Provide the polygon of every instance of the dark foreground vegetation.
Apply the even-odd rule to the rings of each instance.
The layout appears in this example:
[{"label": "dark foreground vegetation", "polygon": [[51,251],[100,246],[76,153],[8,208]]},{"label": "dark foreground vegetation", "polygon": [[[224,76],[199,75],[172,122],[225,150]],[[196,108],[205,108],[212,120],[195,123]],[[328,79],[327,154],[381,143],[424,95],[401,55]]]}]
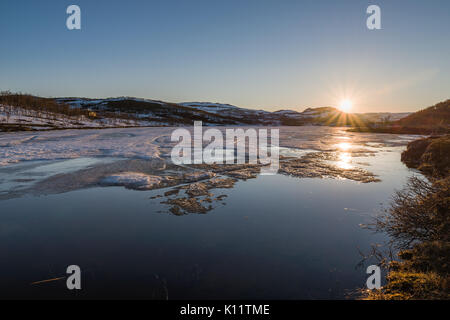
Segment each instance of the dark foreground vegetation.
[{"label": "dark foreground vegetation", "polygon": [[450,174],[450,135],[439,137],[432,137],[418,140],[410,143],[407,149],[402,155],[402,161],[410,167],[419,169],[428,179],[416,177],[411,178],[405,189],[396,193],[388,211],[376,220],[373,226],[377,232],[385,232],[391,237],[392,245],[399,250],[399,261],[391,261],[387,263],[388,272],[387,283],[382,289],[368,292],[366,299],[450,299]]}]

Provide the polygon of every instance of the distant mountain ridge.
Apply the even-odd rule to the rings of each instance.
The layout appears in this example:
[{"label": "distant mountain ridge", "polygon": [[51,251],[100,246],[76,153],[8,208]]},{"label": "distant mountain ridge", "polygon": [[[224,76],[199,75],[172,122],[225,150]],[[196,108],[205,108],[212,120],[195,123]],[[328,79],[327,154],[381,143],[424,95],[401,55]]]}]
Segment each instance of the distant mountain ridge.
[{"label": "distant mountain ridge", "polygon": [[[303,112],[291,110],[280,110],[273,112],[263,110],[249,109],[227,104],[212,102],[190,102],[174,103],[157,100],[128,97],[123,97],[99,99],[73,97],[53,98],[43,98],[27,95],[8,93],[1,93],[0,98],[0,124],[4,131],[8,128],[23,130],[37,130],[41,127],[46,129],[72,127],[70,128],[141,126],[185,126],[192,125],[194,121],[202,121],[204,125],[259,125],[264,126],[307,125],[354,126],[358,124],[367,125],[368,122],[377,121],[376,112],[367,117],[363,114],[347,114],[333,107],[306,108]],[[399,114],[388,114],[397,118]]]},{"label": "distant mountain ridge", "polygon": [[[171,124],[175,125],[179,123],[186,124],[194,120],[203,121],[207,124],[216,125],[224,124],[247,125],[251,124],[270,125],[304,125],[308,124],[317,125],[352,125],[351,121],[345,120],[351,117],[336,108],[330,107],[307,108],[302,112],[291,110],[281,110],[273,112],[262,110],[244,108],[232,105],[215,102],[191,102],[173,103],[160,101],[127,97],[120,98],[95,99],[65,98],[58,98],[57,101],[67,104],[75,108],[83,108],[95,111],[106,110],[113,112],[121,112],[136,113],[140,119],[148,117],[153,120],[158,119],[165,119]],[[372,113],[371,117],[365,117],[364,114],[350,116],[357,122],[378,121],[376,113]],[[394,117],[399,118],[399,114],[389,114]],[[401,113],[403,117],[410,113]],[[177,115],[176,119],[173,119],[173,115]],[[183,120],[178,116],[184,116]]]}]

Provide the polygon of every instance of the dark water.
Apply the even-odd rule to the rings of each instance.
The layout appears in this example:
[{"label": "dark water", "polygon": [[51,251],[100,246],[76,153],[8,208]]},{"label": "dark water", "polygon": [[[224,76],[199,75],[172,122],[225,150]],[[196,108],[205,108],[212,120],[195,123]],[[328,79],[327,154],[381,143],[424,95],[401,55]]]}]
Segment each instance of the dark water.
[{"label": "dark water", "polygon": [[[410,173],[400,162],[400,147],[391,152],[383,152],[363,160],[373,165],[369,169],[380,176],[383,182],[366,184],[343,180],[319,179],[301,179],[283,176],[260,176],[256,179],[238,182],[235,188],[226,191],[225,205],[220,205],[209,213],[175,216],[159,210],[167,209],[151,196],[163,194],[165,190],[145,191],[132,191],[117,187],[87,189],[62,194],[36,197],[30,196],[15,199],[0,201],[0,298],[81,298],[208,299],[310,299],[345,298],[349,291],[364,286],[366,279],[365,269],[355,268],[361,257],[358,250],[367,251],[372,243],[385,241],[383,235],[374,235],[358,226],[369,221],[387,203],[394,189],[402,187]],[[80,265],[82,272],[82,291],[68,291],[63,280],[31,286],[32,282],[64,276],[68,265]]]}]

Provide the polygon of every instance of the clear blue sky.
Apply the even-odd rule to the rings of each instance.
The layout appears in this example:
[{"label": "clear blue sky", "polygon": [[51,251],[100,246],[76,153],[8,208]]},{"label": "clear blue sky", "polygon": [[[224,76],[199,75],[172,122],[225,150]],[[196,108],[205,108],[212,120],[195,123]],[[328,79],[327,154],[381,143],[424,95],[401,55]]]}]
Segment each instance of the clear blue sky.
[{"label": "clear blue sky", "polygon": [[[301,0],[188,0],[132,1],[96,0],[46,1],[0,0],[0,89],[26,92],[46,96],[79,96],[90,97],[133,96],[171,101],[208,101],[229,103],[245,107],[273,110],[284,108],[302,110],[306,107],[336,105],[344,98],[353,100],[355,112],[378,111],[413,111],[450,97],[450,0],[375,0],[369,1]],[[82,31],[66,30],[66,8],[71,4],[80,5],[82,12]],[[382,30],[369,31],[366,27],[366,8],[370,3],[381,6]]]}]

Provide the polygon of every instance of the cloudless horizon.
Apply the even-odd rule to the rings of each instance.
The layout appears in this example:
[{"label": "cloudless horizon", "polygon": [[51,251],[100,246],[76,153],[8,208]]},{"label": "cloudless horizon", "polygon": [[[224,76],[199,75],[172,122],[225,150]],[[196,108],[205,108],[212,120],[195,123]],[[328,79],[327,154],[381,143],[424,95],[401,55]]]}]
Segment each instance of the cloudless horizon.
[{"label": "cloudless horizon", "polygon": [[[167,0],[156,1],[56,0],[52,1],[2,0],[0,4],[0,33],[2,40],[0,55],[0,90],[20,91],[38,95],[56,97],[71,96],[95,98],[129,96],[174,102],[203,101],[227,103],[243,107],[269,110],[290,109],[301,111],[308,107],[337,106],[345,99],[353,102],[352,112],[398,112],[415,111],[450,98],[450,1],[386,0],[359,1],[238,0],[220,1],[203,0],[183,1]],[[66,30],[66,9],[71,3],[81,7],[81,30]],[[381,7],[381,30],[368,30],[366,26],[366,9],[371,3]]]}]

